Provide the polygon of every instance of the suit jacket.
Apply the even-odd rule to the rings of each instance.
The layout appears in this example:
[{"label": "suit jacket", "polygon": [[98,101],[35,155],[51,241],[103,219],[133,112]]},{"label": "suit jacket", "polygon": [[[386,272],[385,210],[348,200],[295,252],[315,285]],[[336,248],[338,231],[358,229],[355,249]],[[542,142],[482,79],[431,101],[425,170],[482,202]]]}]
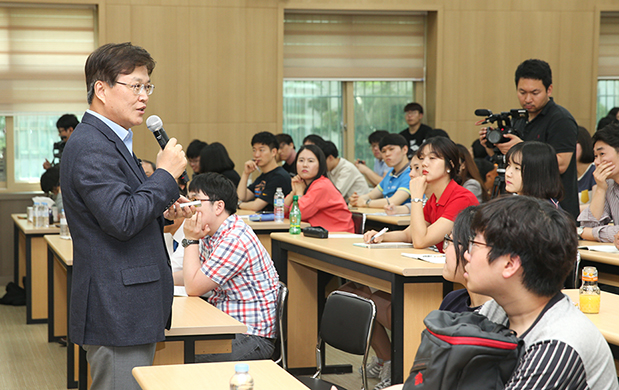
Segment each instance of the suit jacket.
[{"label": "suit jacket", "polygon": [[66,216],[73,240],[73,273],[71,293],[69,336],[72,342],[81,345],[129,346],[156,342],[164,340],[164,329],[169,326],[173,293],[173,280],[163,236],[163,213],[179,196],[178,186],[174,178],[165,170],[158,170],[148,179],[137,160],[128,150],[120,138],[105,123],[87,112],[65,146],[61,168],[61,188]]}]

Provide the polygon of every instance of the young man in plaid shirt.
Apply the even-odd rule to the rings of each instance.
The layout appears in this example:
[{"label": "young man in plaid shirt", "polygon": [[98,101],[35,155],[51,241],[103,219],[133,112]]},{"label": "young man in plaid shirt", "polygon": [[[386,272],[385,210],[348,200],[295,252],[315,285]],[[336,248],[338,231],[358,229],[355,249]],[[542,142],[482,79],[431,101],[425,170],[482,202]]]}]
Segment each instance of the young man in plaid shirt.
[{"label": "young man in plaid shirt", "polygon": [[212,290],[208,301],[215,306],[246,325],[248,329],[247,334],[239,334],[232,342],[232,352],[227,354],[196,355],[196,361],[201,362],[266,359],[272,355],[274,347],[277,296],[278,292],[278,276],[271,258],[251,228],[247,225],[235,214],[238,198],[233,184],[224,176],[214,173],[204,173],[194,177],[188,187],[189,197],[193,200],[200,200],[201,204],[194,216],[184,222],[185,238],[182,243],[185,249],[184,253],[183,276],[186,290],[189,296],[200,296]]}]

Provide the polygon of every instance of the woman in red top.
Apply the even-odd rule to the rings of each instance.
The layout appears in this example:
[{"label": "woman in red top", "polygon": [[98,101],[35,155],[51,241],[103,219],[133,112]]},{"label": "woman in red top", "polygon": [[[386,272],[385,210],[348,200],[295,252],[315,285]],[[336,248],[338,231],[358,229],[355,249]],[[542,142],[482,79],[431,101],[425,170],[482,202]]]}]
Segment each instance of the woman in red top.
[{"label": "woman in red top", "polygon": [[331,232],[349,232],[354,233],[354,225],[352,221],[352,216],[342,195],[327,177],[327,166],[324,154],[317,145],[304,145],[299,151],[296,158],[297,176],[292,178],[292,191],[285,197],[285,204],[288,214],[293,201],[293,196],[297,194],[302,221],[308,222],[313,226],[321,226]]}]

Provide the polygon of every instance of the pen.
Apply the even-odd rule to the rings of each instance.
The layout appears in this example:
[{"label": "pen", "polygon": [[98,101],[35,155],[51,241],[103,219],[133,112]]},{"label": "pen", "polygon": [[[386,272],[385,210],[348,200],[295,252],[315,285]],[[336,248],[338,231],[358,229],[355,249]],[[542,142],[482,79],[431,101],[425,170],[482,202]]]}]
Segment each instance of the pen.
[{"label": "pen", "polygon": [[387,205],[390,205],[390,202],[388,197],[385,198],[387,202]]},{"label": "pen", "polygon": [[198,207],[201,206],[201,202],[200,200],[196,200],[196,201],[182,203],[181,202],[179,206],[182,208],[189,206],[194,206]]},{"label": "pen", "polygon": [[376,234],[371,238],[370,242],[372,242],[377,238],[381,236],[389,230],[389,229],[390,228],[386,227],[381,230],[381,231]]}]

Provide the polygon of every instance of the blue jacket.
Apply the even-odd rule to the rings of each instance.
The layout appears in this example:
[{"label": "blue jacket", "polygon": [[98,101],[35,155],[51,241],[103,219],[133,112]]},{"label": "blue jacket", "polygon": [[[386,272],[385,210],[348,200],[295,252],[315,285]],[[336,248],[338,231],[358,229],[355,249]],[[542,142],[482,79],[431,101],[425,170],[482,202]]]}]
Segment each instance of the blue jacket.
[{"label": "blue jacket", "polygon": [[178,186],[174,178],[165,170],[158,170],[148,179],[137,160],[120,139],[105,123],[87,112],[66,145],[61,166],[61,190],[63,195],[65,212],[73,240],[73,263],[69,331],[70,340],[79,345],[129,346],[156,342],[164,340],[164,329],[170,325],[173,290],[173,280],[163,236],[163,213],[179,196]]}]

